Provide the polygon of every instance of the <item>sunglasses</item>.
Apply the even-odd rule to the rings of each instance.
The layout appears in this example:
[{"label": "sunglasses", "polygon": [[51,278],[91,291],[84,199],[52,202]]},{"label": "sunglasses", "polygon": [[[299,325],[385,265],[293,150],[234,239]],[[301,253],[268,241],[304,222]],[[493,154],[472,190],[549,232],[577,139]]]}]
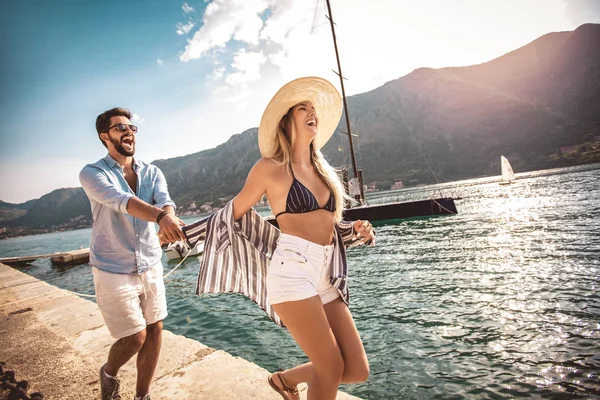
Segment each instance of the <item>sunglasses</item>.
[{"label": "sunglasses", "polygon": [[132,124],[128,124],[118,123],[113,125],[108,128],[108,131],[113,128],[116,128],[119,132],[123,133],[127,132],[128,128],[131,132],[135,133],[138,131],[138,127]]}]

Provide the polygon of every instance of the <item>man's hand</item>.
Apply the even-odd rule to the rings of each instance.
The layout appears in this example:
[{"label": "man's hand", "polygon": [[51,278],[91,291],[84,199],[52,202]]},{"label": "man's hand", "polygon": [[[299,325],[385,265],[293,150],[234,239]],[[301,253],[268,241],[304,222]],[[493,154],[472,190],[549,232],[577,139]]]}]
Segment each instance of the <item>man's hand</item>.
[{"label": "man's hand", "polygon": [[370,222],[368,221],[357,220],[354,224],[353,227],[356,237],[360,239],[360,243],[363,244],[370,241],[370,243],[373,247],[375,244],[375,233],[372,226]]},{"label": "man's hand", "polygon": [[158,236],[161,244],[169,243],[181,240],[185,241],[186,239],[185,235],[181,229],[181,226],[186,225],[183,221],[177,217],[172,213],[168,212],[161,220],[160,218]]}]

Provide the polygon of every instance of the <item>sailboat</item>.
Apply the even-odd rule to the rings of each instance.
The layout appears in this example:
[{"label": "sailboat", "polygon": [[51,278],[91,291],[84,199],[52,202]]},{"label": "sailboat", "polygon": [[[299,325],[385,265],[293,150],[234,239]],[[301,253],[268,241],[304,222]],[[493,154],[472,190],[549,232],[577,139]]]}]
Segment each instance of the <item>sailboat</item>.
[{"label": "sailboat", "polygon": [[502,156],[501,157],[501,167],[502,181],[499,183],[502,185],[506,185],[511,183],[516,179],[515,176],[514,172],[509,162],[506,157]]},{"label": "sailboat", "polygon": [[356,200],[360,205],[356,207],[347,208],[344,212],[344,218],[348,220],[358,220],[381,221],[415,217],[449,214],[457,214],[457,210],[453,199],[444,197],[440,198],[432,198],[418,201],[402,202],[397,202],[379,205],[367,205],[365,201],[364,190],[364,186],[362,178],[362,171],[358,169],[355,156],[347,104],[344,85],[344,80],[337,45],[333,18],[331,8],[330,1],[326,0],[328,13],[327,17],[330,22],[338,69],[336,73],[340,80],[344,110],[346,121],[347,132],[354,176],[350,181],[355,181],[354,188],[358,189],[355,195]]}]

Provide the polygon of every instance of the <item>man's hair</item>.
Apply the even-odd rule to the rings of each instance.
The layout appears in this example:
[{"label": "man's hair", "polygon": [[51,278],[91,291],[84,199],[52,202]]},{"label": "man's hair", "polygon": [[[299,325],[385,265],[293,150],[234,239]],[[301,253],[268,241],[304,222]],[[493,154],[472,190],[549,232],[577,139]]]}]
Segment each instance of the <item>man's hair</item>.
[{"label": "man's hair", "polygon": [[107,144],[100,138],[100,133],[108,132],[110,125],[110,121],[112,117],[117,116],[123,116],[129,119],[132,119],[132,114],[127,108],[116,107],[111,109],[104,112],[97,117],[96,122],[96,128],[98,135],[99,139],[106,148]]}]

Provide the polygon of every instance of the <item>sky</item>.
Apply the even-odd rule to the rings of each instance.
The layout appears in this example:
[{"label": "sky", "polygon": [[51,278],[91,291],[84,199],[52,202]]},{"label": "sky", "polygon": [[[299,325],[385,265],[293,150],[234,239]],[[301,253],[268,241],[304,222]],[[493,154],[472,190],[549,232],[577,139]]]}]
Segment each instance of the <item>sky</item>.
[{"label": "sky", "polygon": [[[102,0],[63,0],[41,1],[3,0],[0,6],[1,59],[0,66],[0,200],[18,204],[63,187],[79,187],[78,173],[85,164],[97,161],[106,154],[93,125],[98,114],[117,105],[131,109],[138,127],[136,156],[149,162],[198,152],[219,145],[233,135],[258,126],[263,110],[277,89],[293,78],[315,75],[323,77],[340,87],[334,71],[336,63],[325,0]],[[550,32],[573,30],[585,22],[600,23],[600,0],[331,0],[347,96],[369,91],[421,67],[437,68],[478,64],[500,56]]]}]

